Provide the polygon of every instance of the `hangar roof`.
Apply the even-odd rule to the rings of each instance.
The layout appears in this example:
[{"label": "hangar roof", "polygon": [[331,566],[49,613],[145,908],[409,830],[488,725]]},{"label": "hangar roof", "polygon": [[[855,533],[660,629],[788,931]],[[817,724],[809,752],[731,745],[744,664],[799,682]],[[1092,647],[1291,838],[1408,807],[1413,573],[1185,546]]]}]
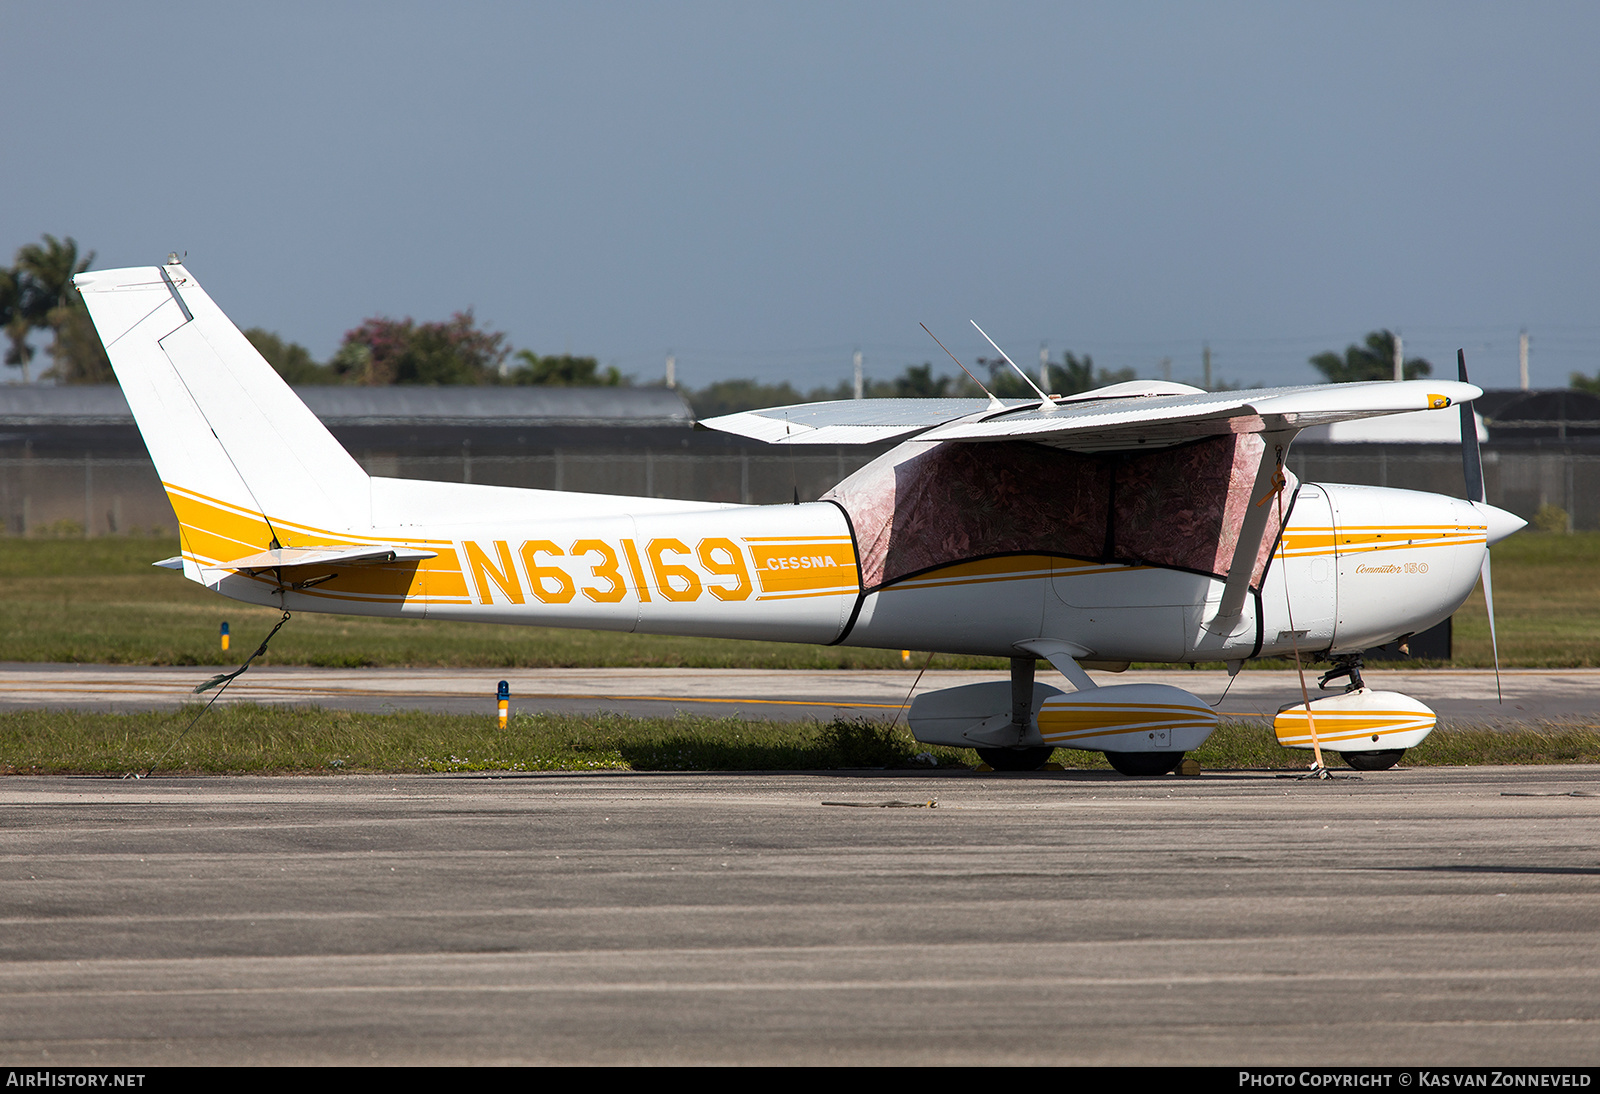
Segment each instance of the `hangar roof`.
[{"label": "hangar roof", "polygon": [[[693,426],[691,409],[676,390],[660,387],[609,387],[575,388],[523,386],[397,386],[375,387],[339,386],[302,386],[294,389],[318,418],[330,426],[400,425],[557,426]],[[0,426],[72,426],[133,425],[133,417],[117,385],[75,385],[71,386],[5,385],[0,386]]]}]

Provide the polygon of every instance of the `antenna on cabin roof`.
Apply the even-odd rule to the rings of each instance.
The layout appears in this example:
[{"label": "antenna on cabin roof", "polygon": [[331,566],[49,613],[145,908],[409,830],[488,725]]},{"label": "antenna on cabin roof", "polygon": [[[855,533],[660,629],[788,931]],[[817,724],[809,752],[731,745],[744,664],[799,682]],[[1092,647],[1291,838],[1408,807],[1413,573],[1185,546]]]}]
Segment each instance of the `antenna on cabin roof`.
[{"label": "antenna on cabin roof", "polygon": [[1018,366],[1009,357],[978,325],[975,320],[970,320],[972,324],[986,340],[1017,373],[1039,396],[1042,401],[1041,410],[1056,410],[1056,403]]},{"label": "antenna on cabin roof", "polygon": [[951,358],[973,382],[979,386],[989,400],[991,409],[1004,409],[1004,404],[999,401],[975,375],[950,352],[924,324],[919,323],[922,328]]}]

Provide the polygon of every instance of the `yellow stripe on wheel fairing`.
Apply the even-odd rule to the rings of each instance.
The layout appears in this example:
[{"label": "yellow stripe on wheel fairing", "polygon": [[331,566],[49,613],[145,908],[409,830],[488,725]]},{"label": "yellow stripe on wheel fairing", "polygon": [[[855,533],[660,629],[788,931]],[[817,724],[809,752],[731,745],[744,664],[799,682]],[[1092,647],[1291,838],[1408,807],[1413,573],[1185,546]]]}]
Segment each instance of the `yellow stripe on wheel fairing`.
[{"label": "yellow stripe on wheel fairing", "polygon": [[1047,703],[1040,711],[1037,719],[1041,735],[1047,743],[1060,744],[1092,737],[1165,731],[1193,730],[1210,731],[1221,721],[1216,712],[1203,705],[1132,702],[1127,703],[1081,701],[1061,703]]},{"label": "yellow stripe on wheel fairing", "polygon": [[[1415,710],[1318,710],[1315,715],[1317,743],[1333,744],[1364,739],[1432,730],[1437,721],[1435,715]],[[1279,743],[1286,746],[1309,746],[1313,740],[1310,725],[1303,707],[1293,707],[1279,713],[1274,720],[1274,730]]]}]

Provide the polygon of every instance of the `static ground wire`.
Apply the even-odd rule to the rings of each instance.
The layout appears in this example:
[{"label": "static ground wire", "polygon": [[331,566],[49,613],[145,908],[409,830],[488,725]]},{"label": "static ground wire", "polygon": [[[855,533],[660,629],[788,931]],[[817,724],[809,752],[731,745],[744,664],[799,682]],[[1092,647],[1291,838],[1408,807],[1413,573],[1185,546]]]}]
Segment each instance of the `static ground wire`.
[{"label": "static ground wire", "polygon": [[923,676],[934,658],[936,651],[930,651],[927,658],[912,685],[904,701],[896,711],[894,719],[891,723],[890,729],[893,730],[897,726],[901,711],[908,711],[911,700]]},{"label": "static ground wire", "polygon": [[256,649],[238,669],[212,677],[193,689],[193,693],[198,694],[216,688],[215,693],[160,756],[153,760],[148,769],[142,774],[136,772],[124,777],[141,778],[149,777],[157,767],[210,709],[231,683],[248,669],[255,659],[265,654],[272,639],[291,617],[291,613],[284,608],[280,619]]}]

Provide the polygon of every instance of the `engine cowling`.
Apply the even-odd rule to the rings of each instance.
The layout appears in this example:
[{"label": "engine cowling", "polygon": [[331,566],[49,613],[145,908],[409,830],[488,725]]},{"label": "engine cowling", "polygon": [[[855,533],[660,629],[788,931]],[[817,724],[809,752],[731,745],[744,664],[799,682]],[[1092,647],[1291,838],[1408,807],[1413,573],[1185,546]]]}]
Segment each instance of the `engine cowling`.
[{"label": "engine cowling", "polygon": [[1521,519],[1494,507],[1437,494],[1342,484],[1306,484],[1301,490],[1283,540],[1281,566],[1263,594],[1263,655],[1281,655],[1290,652],[1292,639],[1298,637],[1300,650],[1359,651],[1429,628],[1456,612],[1475,586],[1488,545],[1523,526]]}]

